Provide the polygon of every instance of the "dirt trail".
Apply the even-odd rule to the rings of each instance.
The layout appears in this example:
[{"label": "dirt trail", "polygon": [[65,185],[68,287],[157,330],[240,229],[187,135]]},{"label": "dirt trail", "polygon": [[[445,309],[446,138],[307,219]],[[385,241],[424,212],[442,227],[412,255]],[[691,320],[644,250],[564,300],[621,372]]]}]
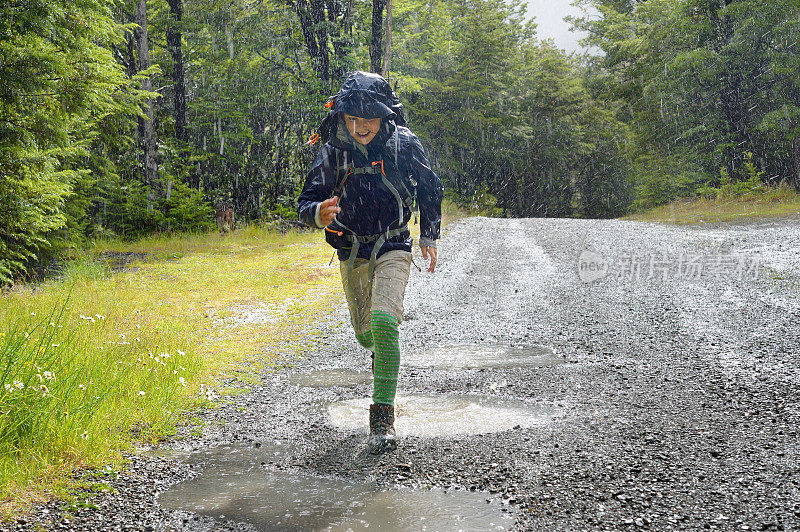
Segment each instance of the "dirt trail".
[{"label": "dirt trail", "polygon": [[[406,410],[407,430],[396,452],[376,458],[364,455],[364,433],[347,427],[347,413],[369,394],[368,359],[351,335],[343,306],[319,326],[324,343],[288,368],[261,376],[261,384],[204,414],[203,437],[171,443],[172,457],[135,456],[130,471],[110,481],[120,492],[94,498],[98,510],[78,510],[67,524],[53,506],[39,510],[33,521],[17,527],[27,530],[42,522],[60,530],[254,530],[239,514],[218,518],[158,506],[154,495],[179,481],[223,465],[223,460],[207,450],[221,443],[260,471],[407,488],[416,494],[430,486],[488,497],[498,525],[527,530],[711,529],[728,530],[787,530],[800,528],[800,326],[800,226],[792,220],[703,229],[678,228],[636,222],[558,219],[514,220],[473,218],[454,223],[440,244],[440,265],[435,275],[412,274],[401,333],[403,350],[414,363],[401,368],[399,405]],[[301,380],[299,374],[333,370],[349,387]],[[412,425],[418,421],[440,431],[416,436]],[[520,364],[497,364],[490,354],[499,352]],[[503,425],[509,411],[523,421]],[[254,528],[271,529],[263,521]]]}]

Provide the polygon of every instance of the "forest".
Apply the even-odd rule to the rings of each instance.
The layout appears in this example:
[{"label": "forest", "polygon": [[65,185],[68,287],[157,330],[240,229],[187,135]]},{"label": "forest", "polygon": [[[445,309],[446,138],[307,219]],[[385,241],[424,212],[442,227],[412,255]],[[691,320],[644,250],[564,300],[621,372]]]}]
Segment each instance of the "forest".
[{"label": "forest", "polygon": [[586,33],[590,54],[568,54],[538,37],[535,22],[526,19],[524,2],[509,0],[7,0],[0,11],[0,284],[29,276],[33,268],[97,238],[133,239],[151,233],[207,230],[214,226],[215,207],[231,206],[239,222],[295,218],[295,202],[315,149],[306,143],[326,112],[324,105],[349,72],[360,69],[383,73],[403,101],[411,129],[419,135],[451,198],[496,216],[605,218],[721,189],[747,190],[781,182],[800,188],[800,0],[577,0],[600,14],[570,21]]}]

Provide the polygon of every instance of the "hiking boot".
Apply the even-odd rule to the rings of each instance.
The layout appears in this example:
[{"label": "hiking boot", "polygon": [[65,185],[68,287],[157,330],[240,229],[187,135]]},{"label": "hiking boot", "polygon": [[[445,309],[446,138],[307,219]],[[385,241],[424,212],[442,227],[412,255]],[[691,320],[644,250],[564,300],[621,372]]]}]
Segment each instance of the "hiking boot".
[{"label": "hiking boot", "polygon": [[393,450],[397,447],[395,430],[393,425],[394,421],[394,406],[387,404],[372,404],[370,407],[370,434],[367,444],[369,453],[374,455]]}]

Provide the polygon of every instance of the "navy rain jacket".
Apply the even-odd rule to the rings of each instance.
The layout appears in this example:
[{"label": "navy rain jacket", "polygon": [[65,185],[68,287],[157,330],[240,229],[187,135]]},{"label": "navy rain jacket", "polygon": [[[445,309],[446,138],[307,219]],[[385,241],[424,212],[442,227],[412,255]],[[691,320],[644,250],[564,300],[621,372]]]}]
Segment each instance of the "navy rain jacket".
[{"label": "navy rain jacket", "polygon": [[[308,173],[304,187],[298,200],[299,220],[312,227],[320,227],[315,223],[319,203],[338,193],[341,211],[325,232],[327,242],[336,249],[340,260],[347,260],[352,242],[346,235],[373,236],[406,225],[411,217],[411,210],[405,204],[399,212],[397,198],[382,181],[380,173],[353,173],[346,177],[348,168],[373,168],[372,163],[382,161],[383,170],[392,177],[391,182],[401,180],[412,194],[415,188],[419,208],[422,244],[434,244],[440,235],[442,188],[440,180],[430,167],[419,139],[407,128],[396,124],[397,115],[383,105],[374,106],[375,100],[381,103],[381,96],[388,94],[398,102],[385,79],[375,74],[357,72],[350,77],[334,100],[335,105],[329,117],[330,137],[319,150]],[[368,145],[366,157],[355,145],[341,117],[344,112],[356,116],[383,114],[380,131]],[[391,250],[411,251],[412,239],[399,236],[384,242],[377,256]],[[369,259],[374,243],[361,243],[357,257]],[[364,112],[364,102],[371,108]],[[354,102],[358,102],[359,108],[353,108]]]}]

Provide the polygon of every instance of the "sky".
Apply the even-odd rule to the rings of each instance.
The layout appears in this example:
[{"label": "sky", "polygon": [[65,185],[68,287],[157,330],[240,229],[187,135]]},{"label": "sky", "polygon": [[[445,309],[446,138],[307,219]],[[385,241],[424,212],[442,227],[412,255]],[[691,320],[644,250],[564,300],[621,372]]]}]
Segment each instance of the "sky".
[{"label": "sky", "polygon": [[569,31],[570,25],[562,19],[568,15],[583,16],[582,10],[571,5],[574,0],[528,0],[528,17],[535,17],[537,25],[537,36],[541,39],[552,38],[558,48],[563,48],[569,52],[583,50],[577,42],[584,34]]}]

